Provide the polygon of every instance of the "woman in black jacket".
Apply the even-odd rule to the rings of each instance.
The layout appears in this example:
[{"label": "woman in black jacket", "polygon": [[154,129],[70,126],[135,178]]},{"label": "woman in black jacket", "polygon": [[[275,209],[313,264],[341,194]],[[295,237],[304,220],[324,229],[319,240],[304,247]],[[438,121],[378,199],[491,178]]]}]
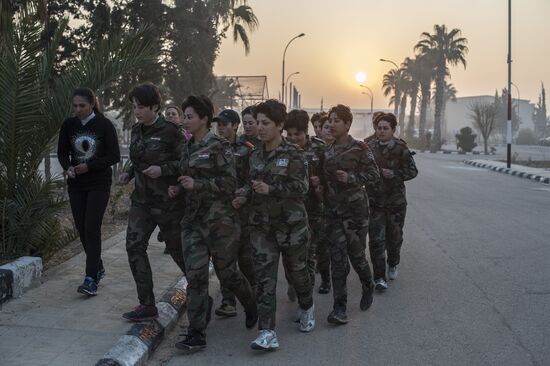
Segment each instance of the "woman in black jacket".
[{"label": "woman in black jacket", "polygon": [[97,285],[105,273],[101,257],[101,225],[109,198],[112,179],[112,171],[111,166],[120,161],[120,154],[117,135],[112,122],[99,112],[96,106],[96,98],[92,90],[85,88],[78,88],[73,93],[72,103],[75,116],[65,120],[60,131],[58,143],[58,159],[67,176],[68,191],[73,218],[86,254],[86,276],[83,284],[78,287],[78,292],[91,296],[97,295]]}]

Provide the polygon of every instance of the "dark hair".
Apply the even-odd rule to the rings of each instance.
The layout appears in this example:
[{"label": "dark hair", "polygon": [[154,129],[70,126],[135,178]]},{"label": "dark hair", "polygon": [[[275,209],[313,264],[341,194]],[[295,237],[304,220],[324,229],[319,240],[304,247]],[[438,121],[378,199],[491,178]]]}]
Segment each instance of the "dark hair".
[{"label": "dark hair", "polygon": [[180,107],[179,107],[175,105],[172,104],[165,107],[165,112],[169,109],[176,109],[176,110],[178,114],[178,116],[180,116],[181,117],[183,113]]},{"label": "dark hair", "polygon": [[320,117],[319,121],[320,125],[321,130],[322,129],[324,125],[328,120],[329,119],[327,115],[323,115],[325,116]]},{"label": "dark hair", "polygon": [[307,134],[308,132],[309,116],[307,112],[303,110],[298,110],[296,109],[289,112],[287,116],[287,119],[284,125],[284,129],[287,130],[291,128],[294,128]]},{"label": "dark hair", "polygon": [[147,82],[134,87],[129,94],[129,99],[132,103],[134,99],[140,104],[151,108],[152,106],[157,105],[155,112],[159,112],[161,108],[162,99],[158,87],[151,83]]},{"label": "dark hair", "polygon": [[79,96],[85,99],[89,104],[93,105],[93,110],[95,113],[99,113],[98,103],[97,102],[97,98],[95,94],[90,88],[84,87],[79,87],[73,91],[72,97]]},{"label": "dark hair", "polygon": [[250,115],[254,116],[254,106],[247,106],[241,113],[241,117],[243,117],[243,119],[246,114],[252,114]]},{"label": "dark hair", "polygon": [[377,111],[372,114],[372,124],[374,125],[376,124],[376,120],[378,117],[379,116],[384,114],[386,113],[381,111]]},{"label": "dark hair", "polygon": [[350,122],[350,124],[353,120],[353,116],[351,112],[350,107],[340,104],[338,104],[338,105],[331,108],[329,112],[329,115],[335,112],[337,116],[345,122]]},{"label": "dark hair", "polygon": [[381,113],[374,119],[373,124],[377,127],[380,121],[385,121],[389,123],[392,129],[395,129],[397,125],[397,121],[396,116],[392,113]]},{"label": "dark hair", "polygon": [[313,125],[324,116],[328,115],[327,114],[327,113],[323,111],[321,112],[317,112],[312,115],[311,120],[312,125]]},{"label": "dark hair", "polygon": [[213,105],[210,99],[203,95],[198,96],[188,96],[182,104],[182,109],[184,112],[187,107],[192,107],[194,111],[198,114],[201,119],[207,116],[207,127],[210,128],[213,117],[214,109]]},{"label": "dark hair", "polygon": [[270,99],[257,105],[254,109],[254,118],[257,119],[257,115],[260,113],[264,114],[278,126],[279,126],[285,123],[287,115],[286,110],[286,105],[274,99]]}]

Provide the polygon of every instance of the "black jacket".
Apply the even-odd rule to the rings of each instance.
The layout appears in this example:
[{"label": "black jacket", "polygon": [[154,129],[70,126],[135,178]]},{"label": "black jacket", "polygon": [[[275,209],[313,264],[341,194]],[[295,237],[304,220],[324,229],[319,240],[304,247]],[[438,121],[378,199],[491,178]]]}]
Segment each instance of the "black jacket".
[{"label": "black jacket", "polygon": [[110,190],[112,179],[112,166],[120,161],[120,153],[116,131],[111,121],[99,112],[96,116],[83,126],[81,121],[76,117],[66,119],[61,128],[58,143],[58,159],[64,170],[82,163],[86,163],[88,167],[88,172],[67,180],[69,192],[74,191]]}]

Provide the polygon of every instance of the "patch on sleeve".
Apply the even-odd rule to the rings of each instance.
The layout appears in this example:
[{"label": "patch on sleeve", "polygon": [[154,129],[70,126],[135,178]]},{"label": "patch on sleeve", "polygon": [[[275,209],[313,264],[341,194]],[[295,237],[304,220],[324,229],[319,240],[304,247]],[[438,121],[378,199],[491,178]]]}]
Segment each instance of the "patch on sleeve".
[{"label": "patch on sleeve", "polygon": [[369,149],[367,153],[367,156],[369,160],[375,160],[374,155],[370,149]]},{"label": "patch on sleeve", "polygon": [[278,159],[276,165],[278,167],[287,167],[289,163],[289,160],[287,159]]},{"label": "patch on sleeve", "polygon": [[233,152],[231,148],[228,148],[224,150],[224,155],[227,157],[232,157],[234,153]]},{"label": "patch on sleeve", "polygon": [[198,154],[198,159],[209,159],[210,155],[209,153],[202,153]]}]

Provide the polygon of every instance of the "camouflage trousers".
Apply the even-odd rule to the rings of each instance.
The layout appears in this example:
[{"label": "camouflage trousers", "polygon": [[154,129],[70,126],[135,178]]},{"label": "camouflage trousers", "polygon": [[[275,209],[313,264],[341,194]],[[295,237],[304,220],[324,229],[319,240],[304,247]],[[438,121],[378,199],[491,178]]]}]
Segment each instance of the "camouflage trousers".
[{"label": "camouflage trousers", "polygon": [[401,207],[391,208],[372,207],[370,215],[369,240],[369,247],[371,259],[375,279],[382,278],[386,280],[386,251],[387,253],[387,262],[389,266],[397,266],[400,262],[400,253],[403,241],[403,229],[405,221],[406,211],[406,205]]},{"label": "camouflage trousers", "polygon": [[325,221],[324,217],[312,217],[310,220],[311,235],[312,237],[311,241],[313,244],[311,249],[315,252],[316,268],[320,275],[323,282],[330,282],[330,256],[328,242],[326,235]]},{"label": "camouflage trousers", "polygon": [[283,257],[283,265],[288,276],[295,289],[300,307],[307,310],[313,305],[312,292],[307,265],[309,230],[307,222],[301,221],[296,223],[283,223],[272,225],[253,225],[251,232],[251,240],[253,249],[257,283],[257,301],[259,321],[257,326],[261,330],[265,329],[270,330],[275,329],[276,317],[276,289],[278,274],[279,256]]},{"label": "camouflage trousers", "polygon": [[[308,243],[307,254],[307,268],[310,281],[310,285],[313,291],[315,282],[315,278],[317,263],[317,257],[318,249],[322,241],[325,240],[324,233],[325,230],[323,217],[315,216],[310,216],[308,219],[310,235],[310,239]],[[327,272],[321,273],[322,280],[330,281],[330,275],[327,268]],[[285,266],[285,276],[289,286],[293,286],[288,273]],[[326,254],[328,258],[328,249],[325,244]],[[330,263],[327,257],[326,259],[328,263],[324,263],[323,265]]]},{"label": "camouflage trousers", "polygon": [[[254,293],[256,289],[256,279],[252,249],[252,246],[250,240],[250,226],[246,225],[242,225],[238,251],[237,255],[238,267],[239,269],[249,282]],[[236,306],[236,302],[235,295],[225,287],[221,287],[222,299],[222,303],[227,305]]]},{"label": "camouflage trousers", "polygon": [[331,262],[331,270],[334,301],[334,309],[340,309],[345,311],[347,307],[347,278],[350,271],[350,262],[359,277],[363,290],[373,286],[371,270],[368,262],[366,258],[366,237],[368,229],[368,219],[364,216],[359,215],[352,217],[327,216],[326,229],[329,242],[329,246]]},{"label": "camouflage trousers", "polygon": [[181,241],[181,236],[180,221],[183,215],[183,210],[170,210],[150,207],[145,205],[133,204],[130,208],[129,213],[126,241],[126,247],[129,263],[137,288],[138,297],[140,304],[149,305],[155,304],[153,289],[152,273],[147,252],[150,236],[158,225],[164,236],[167,250],[175,262],[185,275],[185,269]]},{"label": "camouflage trousers", "polygon": [[188,298],[187,309],[190,329],[202,331],[206,328],[206,321],[208,306],[209,262],[211,256],[216,274],[220,282],[221,286],[225,287],[235,295],[247,312],[256,306],[254,295],[248,281],[237,268],[237,255],[239,247],[240,225],[238,218],[234,216],[226,216],[214,221],[209,221],[200,217],[196,217],[191,221],[182,220],[182,239],[184,243],[183,248],[188,281],[187,294]]}]

